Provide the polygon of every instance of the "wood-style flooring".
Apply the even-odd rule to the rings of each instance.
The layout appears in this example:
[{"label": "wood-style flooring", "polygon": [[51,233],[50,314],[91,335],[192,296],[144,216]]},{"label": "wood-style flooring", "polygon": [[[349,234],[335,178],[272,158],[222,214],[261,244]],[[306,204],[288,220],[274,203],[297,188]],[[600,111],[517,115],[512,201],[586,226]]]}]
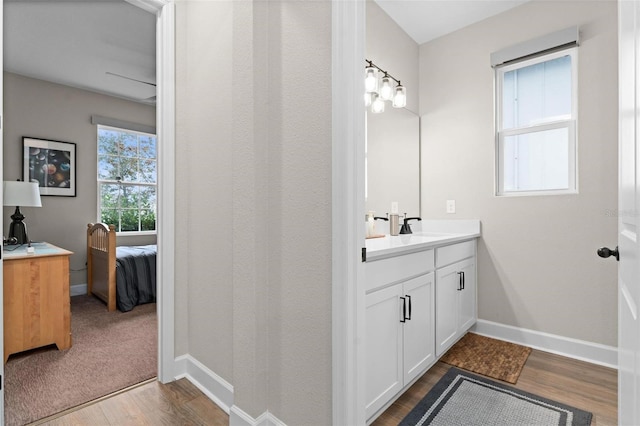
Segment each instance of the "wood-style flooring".
[{"label": "wood-style flooring", "polygon": [[55,426],[94,426],[157,425],[189,425],[216,426],[229,424],[229,416],[190,382],[186,379],[182,379],[166,384],[162,384],[154,379],[141,385],[107,398],[101,399],[95,403],[86,405],[82,408],[54,419],[47,419],[34,423]]},{"label": "wood-style flooring", "polygon": [[[185,378],[165,385],[153,381],[56,418],[37,423],[55,426],[68,425],[197,425],[228,425],[229,417]],[[560,356],[533,350],[515,387],[520,389],[594,413],[592,426],[617,425],[617,370],[607,368]],[[374,422],[373,426],[397,425],[404,417],[428,392],[451,366],[438,362]]]}]

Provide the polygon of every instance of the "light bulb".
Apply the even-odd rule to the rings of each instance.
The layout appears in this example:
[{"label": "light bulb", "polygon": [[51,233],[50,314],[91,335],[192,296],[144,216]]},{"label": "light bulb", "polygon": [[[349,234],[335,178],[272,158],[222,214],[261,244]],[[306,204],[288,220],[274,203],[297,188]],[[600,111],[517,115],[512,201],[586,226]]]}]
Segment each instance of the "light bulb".
[{"label": "light bulb", "polygon": [[398,85],[395,89],[395,96],[394,94],[393,99],[392,106],[395,108],[402,108],[406,106],[406,89],[404,86]]},{"label": "light bulb", "polygon": [[385,102],[379,97],[377,93],[373,93],[372,96],[371,112],[374,113],[380,113],[384,112],[385,106]]},{"label": "light bulb", "polygon": [[378,86],[378,70],[374,67],[367,67],[365,70],[365,91],[369,93],[377,92]]},{"label": "light bulb", "polygon": [[372,93],[365,93],[364,95],[365,107],[367,107],[371,106],[372,102]]},{"label": "light bulb", "polygon": [[394,91],[391,82],[391,78],[387,76],[386,76],[382,78],[381,83],[380,92],[380,96],[383,100],[388,101],[392,100],[393,98]]}]

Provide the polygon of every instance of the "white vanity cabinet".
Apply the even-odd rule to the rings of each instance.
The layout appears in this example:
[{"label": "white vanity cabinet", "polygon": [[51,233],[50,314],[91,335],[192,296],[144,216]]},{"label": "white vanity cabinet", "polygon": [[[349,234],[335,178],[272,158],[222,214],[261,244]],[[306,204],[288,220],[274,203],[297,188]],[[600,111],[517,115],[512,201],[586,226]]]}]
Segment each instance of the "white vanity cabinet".
[{"label": "white vanity cabinet", "polygon": [[[434,304],[435,300],[434,272],[424,273],[428,270],[433,270],[433,249],[428,252],[415,253],[426,263],[421,264],[422,275],[411,278],[401,278],[366,295],[366,336],[366,414],[368,418],[384,406],[406,386],[435,362],[434,338],[435,316]],[[368,278],[376,279],[370,273],[381,267],[389,274],[389,268],[398,268],[401,257],[394,258],[368,264],[366,269]],[[395,278],[404,277],[416,270],[396,269],[391,277]],[[371,271],[370,265],[376,265]]]},{"label": "white vanity cabinet", "polygon": [[436,356],[441,357],[477,320],[476,254],[475,240],[472,240],[436,249],[436,330],[435,334],[436,340]]},{"label": "white vanity cabinet", "polygon": [[476,239],[480,234],[478,229],[467,233],[454,235],[423,234],[388,237],[368,242],[365,269],[365,391],[366,417],[370,423],[422,374],[475,323],[477,318],[476,299]]}]

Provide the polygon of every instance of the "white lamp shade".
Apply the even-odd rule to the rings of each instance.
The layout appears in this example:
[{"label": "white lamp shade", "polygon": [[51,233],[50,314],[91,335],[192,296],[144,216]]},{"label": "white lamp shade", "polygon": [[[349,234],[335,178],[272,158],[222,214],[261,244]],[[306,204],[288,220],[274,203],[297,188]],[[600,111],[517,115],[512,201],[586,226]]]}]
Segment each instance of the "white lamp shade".
[{"label": "white lamp shade", "polygon": [[364,98],[365,102],[365,106],[367,107],[371,106],[372,100],[372,93],[365,92]]},{"label": "white lamp shade", "polygon": [[42,207],[38,183],[34,182],[10,181],[3,181],[3,205],[8,206],[31,207]]},{"label": "white lamp shade", "polygon": [[393,99],[392,106],[395,108],[402,108],[406,106],[406,89],[404,86],[398,85],[395,89],[395,93]]},{"label": "white lamp shade", "polygon": [[370,93],[377,92],[378,88],[378,72],[376,68],[372,67],[366,67],[365,70],[365,91]]},{"label": "white lamp shade", "polygon": [[381,82],[380,91],[380,96],[382,100],[389,101],[393,99],[394,91],[394,89],[391,82],[391,78],[387,77],[383,77]]},{"label": "white lamp shade", "polygon": [[374,93],[372,96],[371,112],[374,113],[380,113],[384,112],[385,107],[385,103],[378,95]]}]

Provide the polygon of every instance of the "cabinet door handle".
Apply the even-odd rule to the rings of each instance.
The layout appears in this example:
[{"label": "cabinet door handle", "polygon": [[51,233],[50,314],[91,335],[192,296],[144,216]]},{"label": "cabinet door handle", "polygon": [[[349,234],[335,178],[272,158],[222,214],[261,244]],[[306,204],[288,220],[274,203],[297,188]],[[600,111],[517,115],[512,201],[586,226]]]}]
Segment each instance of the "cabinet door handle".
[{"label": "cabinet door handle", "polygon": [[412,313],[412,309],[411,296],[409,295],[405,295],[405,296],[408,300],[408,317],[405,319],[410,320],[411,320]]},{"label": "cabinet door handle", "polygon": [[463,272],[465,271],[461,272],[462,276],[462,290],[466,289],[465,288],[466,280],[465,276],[465,272]]},{"label": "cabinet door handle", "polygon": [[460,291],[462,291],[464,287],[463,286],[463,272],[457,272],[457,273],[459,276],[459,285],[457,290]]},{"label": "cabinet door handle", "polygon": [[400,297],[400,299],[402,299],[403,308],[402,309],[402,319],[399,321],[402,323],[406,322],[406,301],[405,297]]}]

